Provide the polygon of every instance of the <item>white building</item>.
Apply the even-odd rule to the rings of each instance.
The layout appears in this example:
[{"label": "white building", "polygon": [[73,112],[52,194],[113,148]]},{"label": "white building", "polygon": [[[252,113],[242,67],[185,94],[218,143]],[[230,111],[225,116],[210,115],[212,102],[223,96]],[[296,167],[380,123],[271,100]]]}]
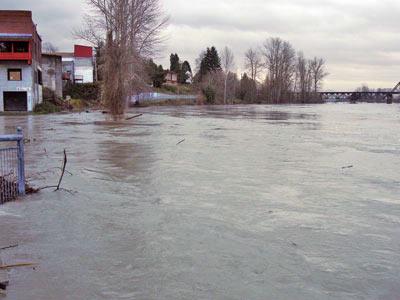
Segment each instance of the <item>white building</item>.
[{"label": "white building", "polygon": [[94,65],[93,48],[89,46],[75,45],[73,53],[57,53],[62,56],[63,72],[63,80],[69,81],[75,83],[94,83]]},{"label": "white building", "polygon": [[0,13],[0,111],[32,111],[37,103],[42,103],[42,80],[41,57],[41,39],[37,32],[36,27],[32,20],[32,13],[29,11],[12,11],[2,10]]}]

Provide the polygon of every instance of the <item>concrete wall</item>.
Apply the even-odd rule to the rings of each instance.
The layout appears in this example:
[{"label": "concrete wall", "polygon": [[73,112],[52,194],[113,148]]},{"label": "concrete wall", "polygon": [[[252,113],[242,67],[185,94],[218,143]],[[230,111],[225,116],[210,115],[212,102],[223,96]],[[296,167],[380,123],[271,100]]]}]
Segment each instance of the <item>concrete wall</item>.
[{"label": "concrete wall", "polygon": [[62,97],[62,61],[61,56],[51,55],[43,55],[42,58],[43,80],[43,86],[50,89],[55,92],[58,97]]},{"label": "concrete wall", "polygon": [[78,58],[76,57],[74,61],[75,77],[76,79],[80,77],[84,78],[82,83],[93,83],[94,81],[94,76],[93,74],[94,70],[93,59],[91,58]]},{"label": "concrete wall", "polygon": [[[28,112],[33,110],[34,103],[39,100],[34,98],[38,97],[37,90],[33,83],[34,83],[34,74],[33,67],[24,62],[1,62],[0,65],[0,111],[4,111],[4,106],[3,93],[6,92],[26,91],[28,100]],[[12,68],[22,69],[22,81],[8,81],[8,69],[14,69]]]},{"label": "concrete wall", "polygon": [[[25,62],[11,61],[0,61],[0,111],[4,111],[4,105],[3,92],[16,92],[27,91],[27,105],[28,111],[32,111],[35,105],[42,102],[42,86],[37,83],[37,71],[41,69],[39,65],[36,61],[32,61],[32,64],[30,65]],[[8,81],[8,69],[22,69],[22,81]]]},{"label": "concrete wall", "polygon": [[[38,84],[38,80],[37,76],[38,76],[37,72],[40,70],[43,73],[43,71],[39,63],[34,60],[32,62],[32,69],[33,79],[34,79],[32,83],[33,85],[34,95],[31,109],[30,110],[28,105],[28,111],[32,111],[37,103],[38,104],[39,104],[43,102],[43,86]],[[43,74],[42,75],[43,78]]]},{"label": "concrete wall", "polygon": [[71,82],[74,82],[74,62],[73,58],[66,57],[62,57],[62,72],[66,74],[68,73],[70,74],[70,78]]}]

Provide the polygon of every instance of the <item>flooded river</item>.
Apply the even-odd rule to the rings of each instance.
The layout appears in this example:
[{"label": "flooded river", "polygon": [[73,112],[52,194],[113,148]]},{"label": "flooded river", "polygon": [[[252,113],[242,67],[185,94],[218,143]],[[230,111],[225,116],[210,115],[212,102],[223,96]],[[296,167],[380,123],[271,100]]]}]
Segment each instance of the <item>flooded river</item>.
[{"label": "flooded river", "polygon": [[132,299],[261,299],[371,299],[396,300],[400,295],[400,106],[377,104],[329,104],[308,106],[159,107],[135,109],[130,114],[144,113],[142,117],[116,124],[104,122],[106,116],[98,113],[38,116],[0,116],[1,133],[13,133],[17,125],[22,126],[30,142],[26,144],[27,172],[34,186],[54,185],[58,182],[63,148],[67,151],[69,162],[62,186],[70,191],[55,192],[46,190],[17,202],[0,206],[0,246],[18,243],[19,247],[0,252],[6,263],[39,262],[37,269],[15,269],[11,271],[7,300]]}]

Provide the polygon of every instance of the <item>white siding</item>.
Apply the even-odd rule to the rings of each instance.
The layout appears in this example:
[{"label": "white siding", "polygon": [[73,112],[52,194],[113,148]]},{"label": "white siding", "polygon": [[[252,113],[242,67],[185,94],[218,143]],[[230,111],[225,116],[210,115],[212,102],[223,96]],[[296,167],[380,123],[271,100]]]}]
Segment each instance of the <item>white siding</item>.
[{"label": "white siding", "polygon": [[93,67],[80,66],[76,66],[75,64],[75,77],[76,79],[82,77],[83,79],[83,83],[93,83],[94,80],[93,75]]},{"label": "white siding", "polygon": [[[34,104],[40,101],[39,99],[35,99],[34,82],[34,74],[32,66],[22,62],[1,62],[0,67],[0,111],[4,111],[3,92],[9,92],[26,91],[28,100],[27,107],[28,105],[28,111],[32,111]],[[22,81],[8,81],[8,69],[13,69],[11,68],[22,69]]]}]

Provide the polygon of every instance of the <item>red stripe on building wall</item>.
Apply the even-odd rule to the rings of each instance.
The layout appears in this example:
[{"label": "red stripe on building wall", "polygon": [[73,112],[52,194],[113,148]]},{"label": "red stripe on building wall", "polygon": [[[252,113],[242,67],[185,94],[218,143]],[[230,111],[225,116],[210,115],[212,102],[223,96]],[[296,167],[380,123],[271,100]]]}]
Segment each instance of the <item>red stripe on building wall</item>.
[{"label": "red stripe on building wall", "polygon": [[88,46],[76,45],[74,47],[74,56],[77,57],[89,58],[93,57],[93,51],[92,47]]}]

